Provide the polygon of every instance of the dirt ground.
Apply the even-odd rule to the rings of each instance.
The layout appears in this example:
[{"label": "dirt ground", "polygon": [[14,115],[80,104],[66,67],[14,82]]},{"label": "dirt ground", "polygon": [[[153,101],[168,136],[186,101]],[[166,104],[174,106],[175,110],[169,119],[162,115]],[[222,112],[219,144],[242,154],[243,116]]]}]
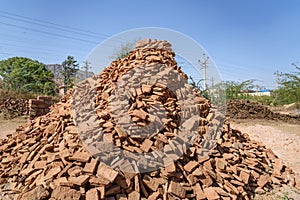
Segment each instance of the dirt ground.
[{"label": "dirt ground", "polygon": [[[268,148],[272,149],[275,154],[287,165],[292,168],[295,173],[300,174],[300,124],[291,124],[284,122],[273,121],[267,120],[230,120],[231,127],[242,131],[248,134],[252,140],[255,140],[261,142]],[[287,186],[283,186],[285,187],[278,188],[264,195],[260,195],[255,198],[260,200],[264,199],[269,200],[275,200],[292,199],[296,200],[300,199],[300,192],[294,189]]]},{"label": "dirt ground", "polygon": [[18,126],[27,122],[27,116],[21,116],[23,117],[18,117],[13,119],[7,120],[5,120],[0,117],[0,138],[4,138],[7,134],[12,134]]}]

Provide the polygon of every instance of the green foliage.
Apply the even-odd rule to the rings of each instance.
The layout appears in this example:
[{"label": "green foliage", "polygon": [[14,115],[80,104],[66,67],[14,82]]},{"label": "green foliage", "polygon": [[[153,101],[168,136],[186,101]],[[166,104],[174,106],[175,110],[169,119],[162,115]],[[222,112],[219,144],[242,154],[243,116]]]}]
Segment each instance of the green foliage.
[{"label": "green foliage", "polygon": [[241,99],[245,99],[249,98],[249,95],[240,93],[243,90],[251,90],[255,87],[254,86],[253,84],[254,80],[247,80],[242,82],[228,81],[224,81],[214,86],[214,87],[219,89],[225,91],[226,96],[226,100]]},{"label": "green foliage", "polygon": [[296,69],[296,72],[284,73],[279,74],[279,82],[280,86],[275,92],[276,99],[275,100],[278,105],[280,105],[300,102],[300,68],[297,64],[293,63]]},{"label": "green foliage", "polygon": [[56,85],[53,80],[54,75],[51,71],[47,70],[44,64],[24,57],[13,57],[6,60],[0,61],[0,75],[2,79],[2,88],[15,91],[27,92],[40,93],[40,94],[53,95],[56,93]]},{"label": "green foliage", "polygon": [[78,72],[78,67],[79,65],[76,60],[75,60],[73,56],[68,56],[66,60],[62,62],[62,77],[65,87],[65,92],[69,89],[74,86],[75,82],[75,77],[77,70]]},{"label": "green foliage", "polygon": [[120,48],[116,49],[114,53],[109,57],[112,61],[113,60],[121,59],[129,55],[130,51],[132,51],[135,47],[135,42],[137,41],[132,41],[134,42],[128,42],[120,46]]},{"label": "green foliage", "polygon": [[282,195],[278,195],[279,198],[283,200],[290,200],[289,195],[289,193],[288,192],[284,192]]},{"label": "green foliage", "polygon": [[293,63],[293,66],[295,66],[296,70],[295,72],[285,73],[279,73],[279,82],[280,86],[277,90],[271,91],[271,96],[254,96],[246,94],[241,93],[242,90],[252,90],[258,86],[253,84],[254,80],[247,80],[242,82],[228,81],[224,81],[218,84],[214,85],[214,87],[204,91],[201,86],[201,80],[197,83],[190,77],[191,81],[191,85],[195,87],[201,94],[207,98],[211,99],[214,97],[211,93],[211,90],[216,90],[221,92],[225,90],[226,97],[226,101],[237,99],[246,99],[254,101],[261,103],[265,105],[275,105],[273,106],[295,103],[300,106],[300,68],[297,64]]},{"label": "green foliage", "polygon": [[274,100],[275,98],[272,92],[271,95],[272,96],[251,96],[247,97],[247,99],[253,101],[258,102],[264,105],[274,105]]},{"label": "green foliage", "polygon": [[203,79],[201,79],[197,82],[195,82],[193,78],[190,76],[189,78],[191,82],[190,83],[199,94],[207,99],[211,100],[209,95],[209,91],[207,88],[205,91],[201,84],[201,81],[202,83]]}]

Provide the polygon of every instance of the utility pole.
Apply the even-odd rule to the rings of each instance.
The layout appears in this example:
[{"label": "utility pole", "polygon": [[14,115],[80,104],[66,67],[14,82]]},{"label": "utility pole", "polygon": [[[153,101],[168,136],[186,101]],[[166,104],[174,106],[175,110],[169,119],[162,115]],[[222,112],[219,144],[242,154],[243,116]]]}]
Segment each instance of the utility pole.
[{"label": "utility pole", "polygon": [[89,67],[90,62],[86,61],[82,62],[84,63],[84,68],[83,66],[85,73],[85,79],[89,78],[88,77],[88,75],[89,69],[92,67]]},{"label": "utility pole", "polygon": [[207,82],[206,74],[207,62],[209,58],[204,52],[203,55],[203,59],[202,63],[201,60],[198,60],[199,63],[201,63],[203,70],[204,85],[203,89],[206,90],[206,80]]}]

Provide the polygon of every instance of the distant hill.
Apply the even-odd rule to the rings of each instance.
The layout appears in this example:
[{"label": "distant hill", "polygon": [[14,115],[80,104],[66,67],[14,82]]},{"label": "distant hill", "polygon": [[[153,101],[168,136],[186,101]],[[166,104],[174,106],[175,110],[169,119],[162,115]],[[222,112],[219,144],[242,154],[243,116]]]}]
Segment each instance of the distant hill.
[{"label": "distant hill", "polygon": [[[55,81],[60,85],[62,85],[62,65],[60,64],[50,64],[46,65],[46,68],[51,71],[54,75]],[[85,79],[85,71],[79,69],[76,74],[76,79],[79,81],[81,81]],[[87,77],[88,78],[93,76],[95,74],[92,72],[88,72]]]}]

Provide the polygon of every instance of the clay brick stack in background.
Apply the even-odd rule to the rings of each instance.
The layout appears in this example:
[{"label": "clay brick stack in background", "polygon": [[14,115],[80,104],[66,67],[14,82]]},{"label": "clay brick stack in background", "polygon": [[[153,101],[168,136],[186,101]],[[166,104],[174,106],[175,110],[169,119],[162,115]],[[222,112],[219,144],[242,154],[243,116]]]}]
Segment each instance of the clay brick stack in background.
[{"label": "clay brick stack in background", "polygon": [[28,100],[22,99],[18,99],[11,98],[7,99],[4,99],[0,100],[0,113],[2,113],[4,114],[4,118],[10,119],[19,116],[24,115],[28,115],[29,111],[28,104]]},{"label": "clay brick stack in background", "polygon": [[300,123],[300,115],[284,114],[271,111],[269,108],[257,102],[253,102],[248,100],[232,100],[227,103],[226,115],[227,114],[230,118],[237,119],[261,119],[276,120],[283,121],[291,123]]},{"label": "clay brick stack in background", "polygon": [[34,119],[35,117],[44,115],[50,111],[50,107],[52,104],[52,97],[44,96],[39,96],[35,99],[31,99],[27,100],[23,99],[14,99],[12,98],[8,99],[4,99],[0,101],[0,114],[1,112],[4,114],[4,118],[10,119],[19,116],[29,115],[29,119]]},{"label": "clay brick stack in background", "polygon": [[[78,131],[73,120],[73,112],[71,108],[72,89],[58,103],[52,106],[50,112],[43,116],[35,118],[30,124],[20,128],[13,134],[0,141],[0,196],[6,199],[75,199],[128,199],[132,200],[140,199],[250,199],[256,194],[271,190],[274,185],[288,184],[300,188],[299,180],[290,168],[284,165],[280,160],[270,149],[266,149],[264,145],[250,140],[247,134],[230,128],[230,124],[226,123],[221,127],[221,133],[217,143],[206,155],[200,156],[203,148],[202,143],[195,142],[176,160],[167,166],[151,172],[139,174],[131,173],[110,167],[99,161],[86,150],[78,136]],[[128,57],[115,61],[101,73],[95,77],[99,83],[97,91],[108,91],[111,83],[120,80],[122,72],[127,67],[131,69],[143,62],[148,64],[160,62],[165,63],[167,68],[171,66],[181,72],[174,61],[174,53],[159,49],[136,49],[130,53]],[[99,127],[106,127],[108,132],[112,132],[115,128],[108,112],[103,112],[108,104],[109,94],[100,92],[96,94],[97,104],[97,112],[99,116]],[[206,135],[207,127],[214,124],[214,118],[217,114],[206,101],[199,102],[203,120],[198,135]],[[142,151],[146,151],[153,146],[148,140],[141,144],[136,144]],[[137,122],[146,123],[142,113],[136,113],[132,116],[138,118]],[[135,146],[120,140],[123,148]],[[116,143],[119,133],[110,138]],[[166,138],[168,143],[173,138]],[[132,167],[132,163],[124,162]],[[152,57],[147,59],[151,53]]]},{"label": "clay brick stack in background", "polygon": [[52,104],[52,97],[46,96],[38,96],[37,99],[29,99],[28,105],[29,111],[29,118],[32,119],[38,116],[40,116],[44,115],[50,111],[50,107]]}]

